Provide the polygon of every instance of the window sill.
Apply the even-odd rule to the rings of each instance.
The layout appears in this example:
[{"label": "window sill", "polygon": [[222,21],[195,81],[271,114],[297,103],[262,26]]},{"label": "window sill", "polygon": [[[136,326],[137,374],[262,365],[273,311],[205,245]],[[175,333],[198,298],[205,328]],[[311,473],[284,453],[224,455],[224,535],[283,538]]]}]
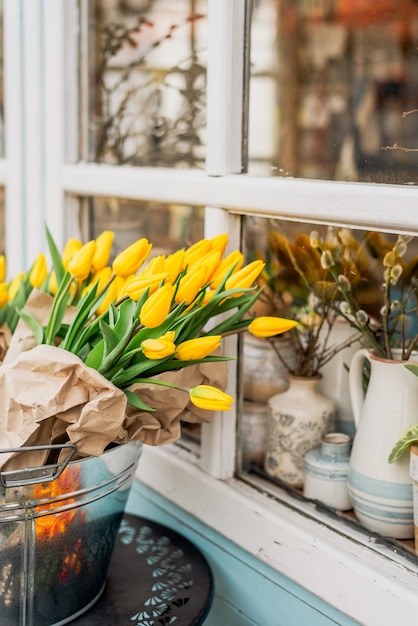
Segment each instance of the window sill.
[{"label": "window sill", "polygon": [[[418,612],[418,596],[417,592],[418,564],[399,556],[396,551],[376,543],[374,539],[329,518],[309,503],[297,502],[285,493],[281,494],[280,501],[264,490],[262,479],[258,487],[237,479],[222,481],[213,478],[199,468],[197,456],[173,445],[159,448],[145,447],[137,475],[138,479],[268,565],[352,618],[370,626],[396,622],[401,612],[404,620],[408,618],[415,619]],[[238,525],[237,520],[246,520]]]}]

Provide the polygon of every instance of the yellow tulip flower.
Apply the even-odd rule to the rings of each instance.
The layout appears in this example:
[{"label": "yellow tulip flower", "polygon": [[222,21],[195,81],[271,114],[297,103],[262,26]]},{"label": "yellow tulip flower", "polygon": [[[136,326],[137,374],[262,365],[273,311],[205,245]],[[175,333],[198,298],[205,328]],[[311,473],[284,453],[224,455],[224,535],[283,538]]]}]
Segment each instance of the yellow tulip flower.
[{"label": "yellow tulip flower", "polygon": [[39,289],[42,285],[47,277],[48,273],[47,263],[45,255],[42,253],[40,253],[34,263],[30,272],[29,277],[29,281],[32,287]]},{"label": "yellow tulip flower", "polygon": [[154,274],[158,274],[164,272],[165,260],[165,255],[159,255],[151,259],[148,265],[141,271],[140,276],[150,276]]},{"label": "yellow tulip flower", "polygon": [[247,288],[251,287],[256,279],[262,271],[265,266],[264,262],[260,260],[256,260],[241,269],[237,272],[232,274],[228,279],[225,286],[226,290],[237,288]]},{"label": "yellow tulip flower", "polygon": [[221,253],[219,250],[215,250],[209,252],[193,265],[188,267],[188,273],[192,273],[196,267],[203,267],[205,270],[205,277],[202,284],[208,283],[211,279],[219,264],[221,257]]},{"label": "yellow tulip flower", "polygon": [[0,282],[0,308],[4,307],[7,304],[8,300],[8,284],[4,282]]},{"label": "yellow tulip flower", "polygon": [[112,266],[113,272],[117,275],[125,278],[137,272],[149,255],[152,245],[146,238],[141,238],[121,252],[117,256],[113,262]]},{"label": "yellow tulip flower", "polygon": [[193,301],[199,290],[205,285],[206,269],[202,266],[198,266],[200,267],[194,268],[192,272],[188,272],[180,279],[178,289],[174,300],[178,303],[184,302],[188,305]]},{"label": "yellow tulip flower", "polygon": [[96,242],[93,240],[81,246],[82,247],[73,257],[70,261],[67,269],[72,276],[81,280],[82,281],[88,277],[92,267],[92,263],[96,249]]},{"label": "yellow tulip flower", "polygon": [[181,343],[177,346],[176,359],[187,361],[189,360],[202,359],[204,358],[216,350],[220,346],[222,337],[221,335],[212,335],[214,336],[209,336],[194,338]]},{"label": "yellow tulip flower", "polygon": [[150,289],[149,294],[150,295],[155,292],[158,287],[167,277],[167,273],[163,273],[143,276],[142,272],[140,275],[132,277],[126,284],[123,290],[123,294],[129,296],[132,300],[137,301],[148,287]]},{"label": "yellow tulip flower", "polygon": [[71,239],[67,241],[62,254],[62,261],[64,269],[67,270],[69,263],[76,253],[81,249],[83,245],[81,241],[72,237]]},{"label": "yellow tulip flower", "polygon": [[19,289],[21,283],[26,276],[25,272],[20,272],[13,278],[9,285],[8,295],[9,301],[12,301],[16,295]]},{"label": "yellow tulip flower", "polygon": [[6,277],[6,259],[4,255],[0,255],[0,282],[4,282]]},{"label": "yellow tulip flower", "polygon": [[103,269],[107,264],[109,260],[112,248],[114,238],[114,234],[112,231],[104,230],[96,239],[96,250],[93,258],[92,265],[93,268],[96,272]]},{"label": "yellow tulip flower", "polygon": [[57,292],[58,287],[57,282],[55,271],[51,271],[49,278],[48,287],[50,294],[54,296]]},{"label": "yellow tulip flower", "polygon": [[176,351],[176,347],[173,341],[162,337],[155,339],[148,339],[143,341],[141,346],[142,351],[146,358],[153,360],[157,360],[165,358],[171,355]]},{"label": "yellow tulip flower", "polygon": [[96,311],[97,315],[101,315],[103,313],[108,309],[111,304],[119,300],[119,295],[120,291],[123,287],[124,283],[124,279],[116,277],[110,284],[106,291],[105,297],[99,306]]},{"label": "yellow tulip flower", "polygon": [[238,250],[235,250],[224,259],[220,263],[212,276],[211,281],[211,288],[216,289],[223,280],[230,270],[234,267],[233,273],[238,272],[242,267],[244,263],[244,256],[242,252]]},{"label": "yellow tulip flower", "polygon": [[142,306],[139,316],[141,324],[149,328],[155,328],[164,322],[170,311],[175,289],[175,287],[169,283],[166,283],[151,295]]},{"label": "yellow tulip flower", "polygon": [[196,407],[208,410],[221,411],[230,410],[233,399],[231,396],[210,385],[199,385],[190,390],[189,395],[191,401]]},{"label": "yellow tulip flower", "polygon": [[211,244],[210,240],[202,239],[197,242],[191,246],[185,251],[184,258],[184,266],[190,266],[196,263],[200,258],[211,250]]},{"label": "yellow tulip flower", "polygon": [[224,253],[229,240],[228,234],[224,233],[214,237],[210,240],[212,250],[218,250],[222,256]]},{"label": "yellow tulip flower", "polygon": [[252,321],[248,327],[249,332],[256,337],[270,337],[281,334],[297,326],[298,322],[293,320],[272,316],[260,316]]},{"label": "yellow tulip flower", "polygon": [[173,284],[182,270],[184,269],[184,265],[185,249],[180,249],[167,257],[165,261],[164,267],[164,271],[168,272],[168,276],[167,280]]}]

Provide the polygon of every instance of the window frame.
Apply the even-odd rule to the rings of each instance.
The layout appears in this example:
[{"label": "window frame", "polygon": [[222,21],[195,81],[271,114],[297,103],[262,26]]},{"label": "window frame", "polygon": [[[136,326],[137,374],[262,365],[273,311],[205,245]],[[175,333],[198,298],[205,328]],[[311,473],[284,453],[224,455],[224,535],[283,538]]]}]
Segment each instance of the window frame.
[{"label": "window frame", "polygon": [[[206,206],[206,236],[229,232],[231,248],[239,246],[243,215],[252,215],[313,223],[323,223],[418,235],[417,187],[407,186],[301,180],[288,178],[261,178],[244,174],[248,81],[245,70],[248,65],[250,0],[208,0],[209,34],[207,118],[207,163],[205,171],[121,167],[73,162],[78,143],[77,116],[77,88],[78,4],[76,0],[5,0],[6,158],[0,161],[0,183],[6,185],[7,251],[9,270],[16,273],[45,246],[44,225],[46,221],[59,241],[82,232],[82,215],[77,214],[81,197],[95,195],[202,205]],[[177,445],[145,450],[137,474],[138,479],[237,545],[352,618],[369,625],[396,622],[402,608],[403,619],[416,617],[418,608],[416,588],[418,564],[397,557],[396,553],[376,544],[364,534],[335,524],[303,502],[297,505],[278,489],[235,477],[237,415],[234,410],[227,414],[216,414],[211,425],[203,425],[200,456]],[[229,362],[229,390],[236,396],[235,382],[239,384],[238,361]],[[229,338],[228,354],[238,354],[237,339]]]}]

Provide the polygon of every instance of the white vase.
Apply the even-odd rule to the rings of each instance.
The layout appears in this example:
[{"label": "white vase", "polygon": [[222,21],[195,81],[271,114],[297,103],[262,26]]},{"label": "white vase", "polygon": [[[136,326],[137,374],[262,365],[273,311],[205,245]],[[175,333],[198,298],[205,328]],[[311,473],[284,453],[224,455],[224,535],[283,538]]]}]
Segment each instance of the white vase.
[{"label": "white vase", "polygon": [[[378,358],[364,348],[355,354],[350,365],[349,383],[356,429],[350,460],[348,484],[354,510],[359,521],[367,528],[383,535],[401,539],[405,539],[414,537],[412,491],[407,454],[391,465],[388,458],[393,446],[409,425],[417,422],[418,410],[418,384],[416,376],[406,369],[405,362]],[[370,378],[365,396],[363,390],[363,373],[366,360],[371,365]]]},{"label": "white vase", "polygon": [[[270,341],[247,334],[244,338],[243,355],[243,381],[244,399],[258,403],[266,403],[274,395],[286,390],[289,386],[286,369],[280,360]],[[285,361],[291,368],[294,364],[295,358],[292,341],[284,336],[274,339],[275,345],[282,355]]]},{"label": "white vase", "polygon": [[[333,399],[336,404],[336,432],[345,433],[353,437],[355,432],[355,428],[350,396],[348,376],[348,371],[350,362],[354,354],[358,351],[360,347],[359,343],[361,335],[357,333],[358,339],[350,346],[341,350],[327,363],[321,368],[322,378],[318,387],[325,395]],[[331,330],[327,339],[327,346],[331,348],[333,346],[337,347],[356,335],[356,331],[342,318],[336,317]],[[327,328],[323,327],[320,337],[324,338],[326,334]]]},{"label": "white vase", "polygon": [[335,402],[318,391],[318,384],[321,377],[297,377],[289,375],[289,389],[283,393],[276,395],[269,399],[267,446],[264,470],[271,476],[278,478],[290,486],[297,488],[302,488],[304,483],[304,462],[306,454],[315,446],[319,444],[323,435],[334,430],[335,420]]}]

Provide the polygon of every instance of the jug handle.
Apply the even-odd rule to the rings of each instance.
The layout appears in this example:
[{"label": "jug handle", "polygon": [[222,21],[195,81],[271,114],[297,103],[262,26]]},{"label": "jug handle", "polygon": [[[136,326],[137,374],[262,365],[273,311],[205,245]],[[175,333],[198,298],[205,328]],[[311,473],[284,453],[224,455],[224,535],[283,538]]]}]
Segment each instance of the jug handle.
[{"label": "jug handle", "polygon": [[363,371],[364,361],[366,358],[369,362],[371,361],[370,357],[369,350],[365,349],[359,349],[352,357],[349,368],[349,389],[354,421],[356,428],[358,427],[364,403],[363,380]]}]

